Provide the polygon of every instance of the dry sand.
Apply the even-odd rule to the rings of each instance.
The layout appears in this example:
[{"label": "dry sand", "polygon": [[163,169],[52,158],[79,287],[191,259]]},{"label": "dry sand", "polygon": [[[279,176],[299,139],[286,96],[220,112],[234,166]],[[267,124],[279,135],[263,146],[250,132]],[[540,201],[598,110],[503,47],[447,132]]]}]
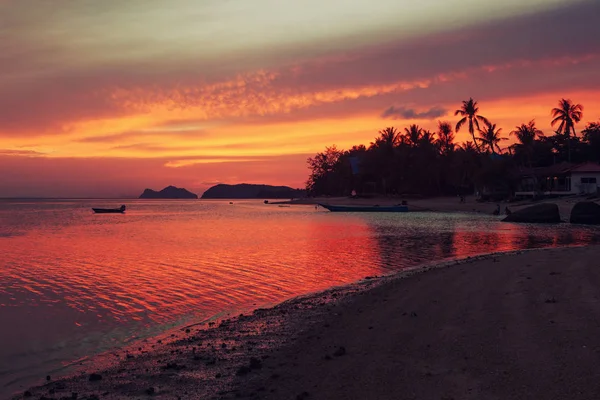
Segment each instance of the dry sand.
[{"label": "dry sand", "polygon": [[102,380],[89,382],[89,371],[70,379],[54,382],[29,391],[33,397],[67,398],[77,392],[77,398],[166,398],[347,399],[600,399],[600,247],[583,247],[529,251],[451,262],[449,267],[381,279],[369,279],[355,285],[296,299],[267,310],[257,310],[253,315],[222,322],[220,327],[199,332],[193,328],[154,348],[149,342],[134,351],[114,366],[100,372]]}]

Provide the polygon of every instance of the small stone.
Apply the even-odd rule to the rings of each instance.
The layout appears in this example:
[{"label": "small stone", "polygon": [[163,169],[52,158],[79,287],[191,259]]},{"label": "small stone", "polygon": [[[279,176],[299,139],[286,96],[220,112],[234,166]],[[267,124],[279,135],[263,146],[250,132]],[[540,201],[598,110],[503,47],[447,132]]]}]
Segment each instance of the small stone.
[{"label": "small stone", "polygon": [[31,397],[32,395],[33,394],[29,391],[25,391],[24,393],[24,397]]},{"label": "small stone", "polygon": [[248,366],[240,366],[236,372],[237,377],[238,376],[242,376],[247,374],[252,371],[251,370]]},{"label": "small stone", "polygon": [[98,381],[102,380],[102,375],[95,373],[91,373],[89,377],[89,381],[93,382],[94,381]]},{"label": "small stone", "polygon": [[154,387],[149,387],[151,388],[146,389],[146,394],[151,395],[155,394],[155,390]]},{"label": "small stone", "polygon": [[345,347],[341,346],[332,354],[337,357],[342,356],[346,354],[346,350]]},{"label": "small stone", "polygon": [[51,380],[51,376],[49,375],[47,375],[46,378],[47,381],[50,381]]},{"label": "small stone", "polygon": [[262,361],[254,357],[253,356],[250,360],[250,361],[249,367],[252,369],[261,369],[262,367]]}]

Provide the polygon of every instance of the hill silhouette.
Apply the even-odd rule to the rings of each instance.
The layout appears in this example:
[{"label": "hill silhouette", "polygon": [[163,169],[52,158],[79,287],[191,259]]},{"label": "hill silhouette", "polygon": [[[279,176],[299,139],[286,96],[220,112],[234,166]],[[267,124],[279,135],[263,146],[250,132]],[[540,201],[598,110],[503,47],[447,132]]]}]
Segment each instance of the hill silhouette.
[{"label": "hill silhouette", "polygon": [[223,184],[218,184],[205,191],[201,198],[204,199],[243,199],[264,198],[269,199],[306,197],[306,191],[285,186],[275,186],[260,184],[237,184],[233,185]]},{"label": "hill silhouette", "polygon": [[159,191],[155,191],[151,189],[145,189],[143,193],[138,197],[141,199],[196,199],[199,197],[197,195],[183,188],[178,188],[174,186],[169,186]]}]

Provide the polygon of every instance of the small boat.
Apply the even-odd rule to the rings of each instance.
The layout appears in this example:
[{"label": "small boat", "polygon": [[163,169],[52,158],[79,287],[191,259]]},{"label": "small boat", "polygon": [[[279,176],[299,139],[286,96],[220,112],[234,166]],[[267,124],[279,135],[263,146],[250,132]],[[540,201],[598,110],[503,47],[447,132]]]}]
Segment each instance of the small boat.
[{"label": "small boat", "polygon": [[124,213],[126,209],[126,207],[125,205],[121,205],[121,207],[117,208],[110,209],[104,208],[93,208],[91,209],[95,212],[93,213]]},{"label": "small boat", "polygon": [[367,205],[359,205],[353,206],[337,205],[317,204],[320,206],[332,212],[408,212],[408,205],[401,205],[383,206],[375,205],[371,206]]}]

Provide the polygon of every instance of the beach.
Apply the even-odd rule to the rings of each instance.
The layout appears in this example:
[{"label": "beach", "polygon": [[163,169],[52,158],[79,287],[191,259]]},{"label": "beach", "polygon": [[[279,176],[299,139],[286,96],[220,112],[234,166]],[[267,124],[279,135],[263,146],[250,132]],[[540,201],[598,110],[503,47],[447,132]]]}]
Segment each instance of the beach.
[{"label": "beach", "polygon": [[600,200],[596,198],[590,200],[589,196],[583,195],[568,196],[540,201],[533,201],[528,199],[512,202],[476,202],[476,196],[473,195],[469,196],[465,196],[465,202],[460,202],[458,196],[442,196],[426,198],[410,199],[412,198],[405,199],[401,197],[385,197],[381,196],[370,198],[326,197],[307,198],[273,202],[273,204],[310,205],[322,204],[345,205],[394,205],[399,204],[402,200],[406,200],[410,211],[419,211],[471,213],[492,214],[498,203],[501,207],[501,212],[503,215],[507,206],[512,212],[535,204],[546,203],[555,203],[558,207],[563,221],[569,220],[571,210],[577,202],[586,201],[592,201],[599,202]]},{"label": "beach", "polygon": [[221,321],[213,326],[190,326],[117,353],[112,361],[78,372],[75,376],[28,390],[23,396],[59,398],[63,397],[92,398],[177,398],[344,399],[596,399],[600,389],[600,372],[596,368],[600,360],[600,273],[597,246],[523,251],[477,257],[442,263],[384,278],[368,277],[358,283],[294,299],[269,309],[259,309],[249,315]]}]

